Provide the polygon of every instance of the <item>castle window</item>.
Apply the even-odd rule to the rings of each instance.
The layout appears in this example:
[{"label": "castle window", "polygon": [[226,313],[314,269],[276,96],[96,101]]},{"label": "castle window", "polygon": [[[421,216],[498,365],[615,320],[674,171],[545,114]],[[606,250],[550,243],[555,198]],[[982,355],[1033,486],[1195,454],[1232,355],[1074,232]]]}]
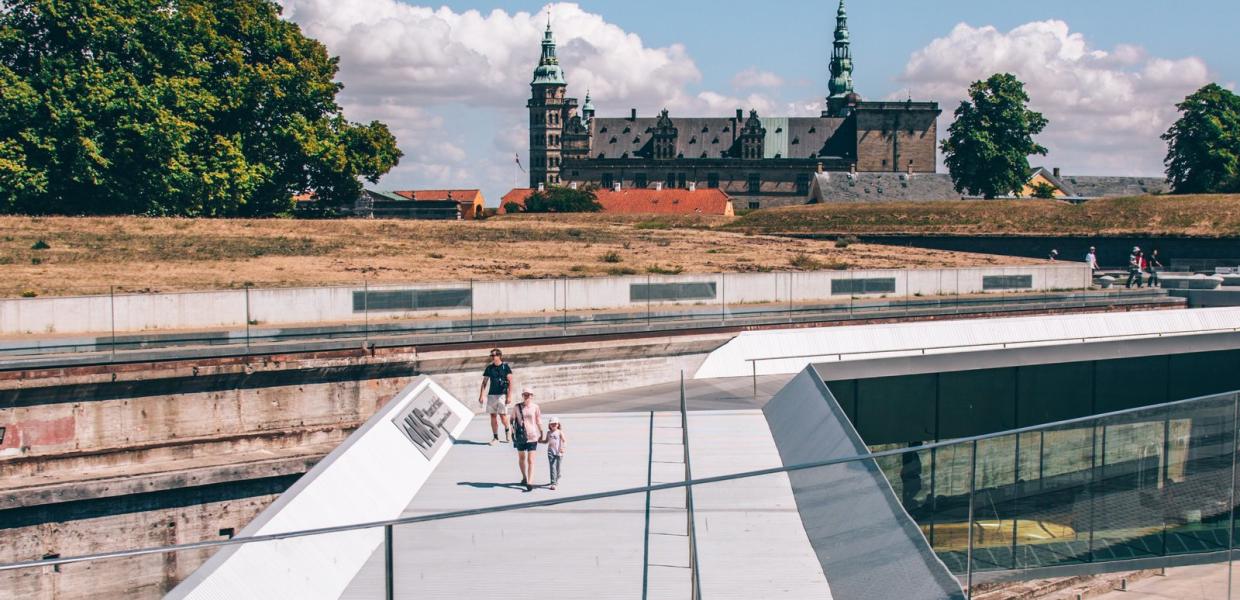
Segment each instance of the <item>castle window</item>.
[{"label": "castle window", "polygon": [[727,133],[730,131],[729,127],[725,126],[721,131],[723,133]]},{"label": "castle window", "polygon": [[760,209],[760,202],[756,201],[752,201],[748,202],[748,208],[752,210],[755,210]]},{"label": "castle window", "polygon": [[687,188],[687,179],[686,174],[680,173],[677,177],[678,188],[684,189]]},{"label": "castle window", "polygon": [[799,138],[794,138],[791,142],[792,145],[798,145],[799,143]]},{"label": "castle window", "polygon": [[602,127],[599,131],[599,133],[606,133],[608,132],[608,128],[606,127]]},{"label": "castle window", "polygon": [[713,189],[719,188],[720,179],[718,173],[709,173],[707,177],[707,187]]},{"label": "castle window", "polygon": [[761,190],[761,176],[757,173],[751,173],[748,177],[747,185],[749,193],[759,193]]},{"label": "castle window", "polygon": [[666,177],[665,184],[667,188],[676,188],[676,174],[669,172]]},{"label": "castle window", "polygon": [[631,132],[631,128],[626,126],[622,132],[623,133],[629,133]]},{"label": "castle window", "polygon": [[775,133],[782,133],[783,131],[782,127],[777,127]]},{"label": "castle window", "polygon": [[634,186],[637,188],[646,188],[648,184],[647,175],[643,173],[639,173],[634,175]]},{"label": "castle window", "polygon": [[610,189],[614,186],[613,175],[610,173],[604,173],[601,177],[601,187],[606,189]]},{"label": "castle window", "polygon": [[714,144],[719,144],[720,142],[719,138],[717,137],[713,139],[711,143]]},{"label": "castle window", "polygon": [[697,139],[696,137],[692,137],[689,142],[689,144],[695,144],[697,143]]},{"label": "castle window", "polygon": [[614,144],[616,144],[618,141],[616,137],[611,137],[609,143]]},{"label": "castle window", "polygon": [[641,142],[641,138],[639,137],[635,137],[633,141],[634,144],[638,144]]},{"label": "castle window", "polygon": [[700,158],[704,159],[708,158],[708,156],[707,152],[703,151],[701,154]]},{"label": "castle window", "polygon": [[808,132],[808,133],[812,134],[816,133],[816,127],[811,127]]},{"label": "castle window", "polygon": [[705,126],[702,129],[701,133],[707,133],[709,132],[709,128]]},{"label": "castle window", "polygon": [[[604,159],[605,159],[605,153],[599,153],[597,158],[601,160]],[[614,139],[613,142],[614,144]]]}]

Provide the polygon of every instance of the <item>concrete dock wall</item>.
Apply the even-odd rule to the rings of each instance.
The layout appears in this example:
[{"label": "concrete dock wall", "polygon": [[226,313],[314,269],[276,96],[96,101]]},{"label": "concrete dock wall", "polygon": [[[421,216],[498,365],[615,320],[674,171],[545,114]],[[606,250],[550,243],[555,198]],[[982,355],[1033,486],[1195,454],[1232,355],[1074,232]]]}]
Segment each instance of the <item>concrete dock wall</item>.
[{"label": "concrete dock wall", "polygon": [[[1042,265],[956,269],[930,269],[638,276],[574,279],[514,280],[274,289],[245,289],[201,292],[0,299],[0,335],[129,332],[234,327],[258,325],[371,322],[438,317],[492,316],[609,310],[641,310],[668,306],[840,301],[852,298],[953,295],[989,292],[1079,289],[1090,286],[1091,273],[1082,263],[1049,263]],[[1010,277],[1006,283],[993,278]]]}]

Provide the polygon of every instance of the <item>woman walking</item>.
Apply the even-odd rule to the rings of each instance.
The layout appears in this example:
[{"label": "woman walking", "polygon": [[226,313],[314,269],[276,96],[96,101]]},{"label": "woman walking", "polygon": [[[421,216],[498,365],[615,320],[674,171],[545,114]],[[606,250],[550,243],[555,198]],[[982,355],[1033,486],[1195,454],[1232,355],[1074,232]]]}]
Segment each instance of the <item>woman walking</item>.
[{"label": "woman walking", "polygon": [[528,386],[522,390],[522,402],[516,404],[512,407],[509,415],[513,430],[513,441],[518,453],[519,466],[522,477],[522,483],[526,488],[527,492],[533,490],[533,480],[535,455],[539,441],[544,437],[544,433],[541,418],[541,408],[533,401],[534,393]]}]

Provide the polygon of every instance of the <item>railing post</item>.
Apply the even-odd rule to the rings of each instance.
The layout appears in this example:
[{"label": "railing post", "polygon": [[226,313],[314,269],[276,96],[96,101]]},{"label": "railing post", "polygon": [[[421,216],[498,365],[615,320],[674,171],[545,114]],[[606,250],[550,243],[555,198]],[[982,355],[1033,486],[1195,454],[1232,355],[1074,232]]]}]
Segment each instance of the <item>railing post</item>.
[{"label": "railing post", "polygon": [[393,525],[389,524],[384,526],[384,563],[385,597],[386,600],[394,600],[394,544]]},{"label": "railing post", "polygon": [[1236,524],[1236,505],[1235,501],[1237,477],[1237,435],[1240,435],[1240,394],[1233,394],[1233,433],[1231,455],[1232,460],[1231,483],[1229,494],[1228,564],[1227,595],[1228,600],[1232,599],[1234,535]]},{"label": "railing post", "polygon": [[752,370],[753,392],[753,397],[756,399],[758,395],[757,392],[757,383],[756,379],[757,375],[757,370],[756,366],[758,361],[751,359]]},{"label": "railing post", "polygon": [[567,277],[562,277],[563,295],[563,303],[562,305],[563,315],[562,319],[563,323],[563,330],[566,336],[567,335],[568,323],[567,298],[568,297],[567,290]]},{"label": "railing post", "polygon": [[721,319],[721,325],[726,324],[726,273],[720,273],[720,284],[721,292],[720,290],[721,311],[720,315]]},{"label": "railing post", "polygon": [[972,599],[973,577],[974,524],[977,458],[978,443],[975,439],[972,443],[970,480],[968,506],[968,540],[966,560],[966,597]]},{"label": "railing post", "polygon": [[369,297],[368,286],[368,282],[365,278],[363,281],[363,288],[364,328],[364,342],[368,342],[368,303]]},{"label": "railing post", "polygon": [[793,273],[789,271],[788,276],[788,322],[793,323],[793,290],[794,280]]},{"label": "railing post", "polygon": [[250,295],[250,287],[248,283],[244,286],[245,298],[245,344],[246,352],[248,355],[250,348],[250,328],[251,318]]},{"label": "railing post", "polygon": [[652,329],[652,313],[651,298],[652,294],[651,292],[652,278],[648,273],[647,280],[646,294],[647,298],[646,302],[647,314],[647,328],[648,330]]},{"label": "railing post", "polygon": [[112,360],[115,360],[116,352],[116,336],[115,313],[115,302],[114,285],[110,287],[109,295],[110,301],[111,340],[111,354]]},{"label": "railing post", "polygon": [[470,299],[469,322],[468,337],[470,341],[472,341],[474,332],[474,315],[476,300],[476,296],[474,286],[474,281],[471,277],[469,281],[470,287]]}]

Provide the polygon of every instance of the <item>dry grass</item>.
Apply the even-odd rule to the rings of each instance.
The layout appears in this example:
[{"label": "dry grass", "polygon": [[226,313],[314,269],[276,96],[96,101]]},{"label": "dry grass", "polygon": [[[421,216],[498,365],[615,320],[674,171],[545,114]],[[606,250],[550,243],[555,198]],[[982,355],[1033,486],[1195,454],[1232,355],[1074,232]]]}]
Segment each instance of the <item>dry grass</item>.
[{"label": "dry grass", "polygon": [[[356,283],[364,279],[374,283],[513,278],[580,277],[618,273],[787,271],[814,265],[838,268],[940,267],[1021,263],[1021,259],[857,244],[841,250],[829,242],[799,240],[718,230],[728,219],[705,217],[680,218],[522,215],[475,222],[372,220],[329,221],[31,217],[0,217],[0,295],[12,297],[28,292],[41,296],[104,293],[113,285],[118,292],[147,292],[241,287],[247,284],[266,287]],[[44,240],[50,248],[32,249],[38,240]],[[603,262],[613,252],[619,262]]]},{"label": "dry grass", "polygon": [[722,229],[772,233],[805,232],[839,234],[848,233],[929,234],[1090,235],[1179,235],[1217,237],[1240,236],[1240,195],[1203,195],[1199,196],[1150,196],[1093,200],[1079,205],[1049,200],[954,201],[903,203],[826,204],[756,211],[725,225]]}]

